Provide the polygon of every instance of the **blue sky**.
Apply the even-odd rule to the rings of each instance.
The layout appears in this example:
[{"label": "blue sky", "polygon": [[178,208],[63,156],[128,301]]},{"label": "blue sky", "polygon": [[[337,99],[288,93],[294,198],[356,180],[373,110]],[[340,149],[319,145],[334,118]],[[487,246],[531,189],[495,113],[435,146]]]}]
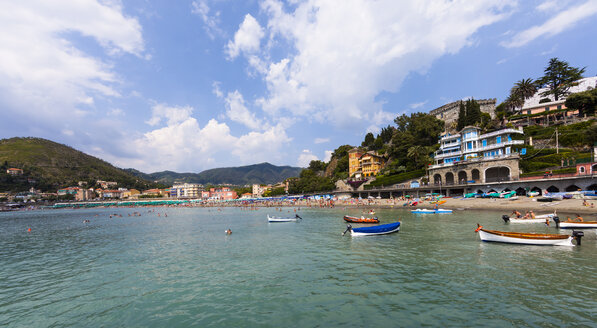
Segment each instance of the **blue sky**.
[{"label": "blue sky", "polygon": [[343,144],[359,145],[366,133],[391,124],[397,115],[419,111],[427,112],[446,103],[471,97],[504,99],[515,82],[523,78],[540,78],[549,59],[556,56],[574,66],[587,67],[585,76],[596,76],[597,1],[516,1],[512,0],[446,1],[345,0],[341,1],[232,1],[222,0],[168,1],[68,1],[0,1],[0,137],[31,136],[58,141],[127,169],[131,167],[147,172],[161,171],[198,172],[206,169],[268,162],[278,165],[306,166],[313,159],[327,160],[334,149]]}]

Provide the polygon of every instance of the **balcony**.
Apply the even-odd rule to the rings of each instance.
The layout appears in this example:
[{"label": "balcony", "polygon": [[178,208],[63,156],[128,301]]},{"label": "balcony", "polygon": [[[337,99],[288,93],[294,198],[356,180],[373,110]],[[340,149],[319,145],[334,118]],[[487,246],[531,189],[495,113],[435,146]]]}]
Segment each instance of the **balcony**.
[{"label": "balcony", "polygon": [[510,140],[512,141],[508,141],[497,144],[488,145],[483,147],[479,147],[475,150],[473,151],[481,151],[490,150],[498,148],[507,147],[505,146],[519,145],[524,144],[524,141],[522,140]]},{"label": "balcony", "polygon": [[523,132],[517,129],[507,128],[509,129],[504,129],[481,135],[480,137],[484,139],[487,138],[504,134],[511,133],[523,134]]},{"label": "balcony", "polygon": [[472,158],[458,162],[446,163],[431,165],[427,168],[432,169],[434,169],[448,167],[453,166],[457,164],[470,164],[484,161],[489,160],[500,159],[504,159],[512,157],[516,157],[520,154],[514,152],[506,155],[491,156],[489,157],[480,157]]},{"label": "balcony", "polygon": [[446,153],[434,156],[435,159],[441,159],[454,156],[458,156],[462,155],[462,153],[461,151],[457,151],[457,152]]}]

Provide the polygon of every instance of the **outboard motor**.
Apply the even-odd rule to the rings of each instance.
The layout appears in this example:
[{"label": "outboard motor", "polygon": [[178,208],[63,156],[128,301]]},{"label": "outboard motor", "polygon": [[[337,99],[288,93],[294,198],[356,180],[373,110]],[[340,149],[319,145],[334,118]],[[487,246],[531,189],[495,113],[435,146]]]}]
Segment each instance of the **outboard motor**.
[{"label": "outboard motor", "polygon": [[559,228],[560,224],[560,220],[558,216],[554,216],[553,219],[554,223],[555,221],[556,227],[557,228]]},{"label": "outboard motor", "polygon": [[352,230],[352,226],[349,224],[348,223],[347,228],[342,234],[344,236],[346,232],[350,231]]},{"label": "outboard motor", "polygon": [[502,215],[502,218],[506,224],[507,223],[511,220],[510,219],[509,215]]},{"label": "outboard motor", "polygon": [[584,232],[582,231],[574,231],[573,230],[572,235],[576,240],[577,245],[580,246],[581,244],[581,239],[584,235]]}]

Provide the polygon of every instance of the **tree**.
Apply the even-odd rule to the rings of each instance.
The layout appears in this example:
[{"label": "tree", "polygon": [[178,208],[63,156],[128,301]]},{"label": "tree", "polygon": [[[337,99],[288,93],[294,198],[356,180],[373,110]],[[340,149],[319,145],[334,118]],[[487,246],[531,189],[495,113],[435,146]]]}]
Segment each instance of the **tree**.
[{"label": "tree", "polygon": [[380,132],[379,137],[382,139],[383,143],[387,143],[391,141],[395,128],[389,125],[385,128],[381,128],[381,134]]},{"label": "tree", "polygon": [[[413,160],[408,155],[409,149],[414,146],[437,146],[439,135],[444,131],[444,121],[438,119],[434,116],[423,113],[414,113],[409,116],[403,114],[395,119],[395,123],[397,124],[397,128],[392,139],[392,144],[389,153],[396,161],[395,165],[400,166],[404,166],[410,169],[415,169],[420,168],[422,162]],[[430,153],[431,149],[427,152]]]},{"label": "tree", "polygon": [[318,160],[312,160],[309,165],[308,169],[316,173],[324,171],[326,167],[326,163],[322,161]]},{"label": "tree", "polygon": [[579,111],[580,116],[587,115],[593,115],[597,109],[597,89],[592,89],[585,91],[571,94],[565,101],[565,105],[567,108],[580,110]]},{"label": "tree", "polygon": [[465,124],[467,126],[471,126],[481,122],[481,114],[480,105],[473,99],[468,99],[465,105],[466,109],[466,113]]},{"label": "tree", "polygon": [[571,87],[577,85],[577,81],[582,78],[586,68],[579,68],[571,67],[566,61],[561,61],[557,58],[552,58],[544,71],[545,75],[541,78],[537,80],[537,84],[542,87],[546,87],[547,91],[542,92],[540,96],[548,96],[553,95],[555,101],[557,101],[561,98],[567,96]]},{"label": "tree", "polygon": [[457,128],[455,128],[459,131],[463,129],[466,125],[465,120],[466,122],[466,109],[464,103],[461,101],[460,100],[459,107],[459,113],[457,123]]},{"label": "tree", "polygon": [[372,150],[378,151],[378,150],[382,149],[382,148],[384,144],[383,139],[382,140],[381,136],[378,136],[373,143],[369,148]]},{"label": "tree", "polygon": [[374,135],[370,132],[368,133],[367,133],[363,142],[362,143],[362,147],[369,147],[374,144],[375,139]]}]

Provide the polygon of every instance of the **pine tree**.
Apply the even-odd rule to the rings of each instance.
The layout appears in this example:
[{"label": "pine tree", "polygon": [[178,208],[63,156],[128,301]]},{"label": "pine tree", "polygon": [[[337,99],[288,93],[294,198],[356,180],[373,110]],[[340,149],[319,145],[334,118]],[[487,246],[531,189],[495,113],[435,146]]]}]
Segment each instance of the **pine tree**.
[{"label": "pine tree", "polygon": [[544,71],[545,75],[537,81],[537,84],[543,87],[547,87],[548,90],[541,93],[541,96],[548,96],[553,95],[556,102],[563,97],[567,96],[571,87],[576,85],[578,80],[582,78],[582,74],[585,72],[585,68],[580,68],[570,67],[568,63],[564,61],[561,61],[557,58],[552,58]]},{"label": "pine tree", "polygon": [[457,130],[459,131],[463,129],[466,125],[466,109],[464,104],[461,100],[459,106],[459,113],[457,123]]}]

